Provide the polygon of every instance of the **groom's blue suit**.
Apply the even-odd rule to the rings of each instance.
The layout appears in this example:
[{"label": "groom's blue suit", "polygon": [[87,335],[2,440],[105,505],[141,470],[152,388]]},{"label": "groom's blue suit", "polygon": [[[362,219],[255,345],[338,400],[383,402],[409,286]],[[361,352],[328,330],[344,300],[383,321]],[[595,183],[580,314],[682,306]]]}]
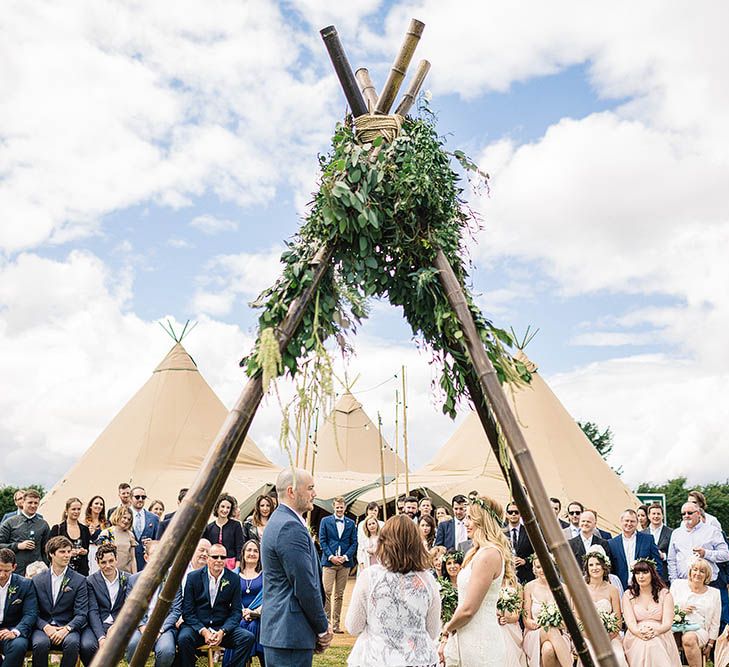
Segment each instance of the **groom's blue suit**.
[{"label": "groom's blue suit", "polygon": [[271,516],[264,533],[261,545],[264,581],[260,642],[264,647],[267,667],[311,665],[318,635],[327,632],[328,622],[322,602],[319,563],[313,541],[299,516],[285,504],[281,504]]}]

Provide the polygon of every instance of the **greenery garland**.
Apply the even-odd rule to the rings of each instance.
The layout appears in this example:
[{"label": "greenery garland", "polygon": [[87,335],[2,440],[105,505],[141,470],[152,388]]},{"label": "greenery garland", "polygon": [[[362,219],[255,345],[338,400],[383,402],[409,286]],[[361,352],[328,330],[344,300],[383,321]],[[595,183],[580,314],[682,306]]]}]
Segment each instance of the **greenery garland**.
[{"label": "greenery garland", "polygon": [[[467,395],[466,378],[471,363],[459,342],[463,334],[444,294],[433,265],[437,248],[442,249],[464,287],[468,279],[464,240],[479,227],[476,219],[461,197],[458,175],[450,165],[453,156],[465,169],[483,179],[487,178],[462,152],[447,153],[435,127],[434,115],[422,105],[420,117],[404,119],[400,135],[389,144],[381,138],[360,145],[350,124],[338,124],[329,154],[320,158],[320,186],[304,224],[281,256],[283,275],[251,305],[261,309],[258,338],[252,353],[241,361],[250,377],[263,370],[267,379],[285,373],[295,376],[302,358],[321,353],[323,344],[333,336],[345,347],[345,334],[368,315],[367,300],[371,297],[386,297],[392,304],[401,307],[415,337],[432,351],[433,359],[441,368],[439,384],[443,394],[443,412],[455,418],[457,401]],[[326,244],[334,247],[331,266],[318,287],[317,297],[305,313],[301,327],[279,359],[272,347],[276,344],[271,332],[282,322],[290,302],[311,284],[313,273],[310,263],[316,252]],[[515,344],[510,334],[488,321],[476,306],[469,288],[464,289],[476,326],[500,380],[518,385],[530,381],[529,370],[506,351]]]}]

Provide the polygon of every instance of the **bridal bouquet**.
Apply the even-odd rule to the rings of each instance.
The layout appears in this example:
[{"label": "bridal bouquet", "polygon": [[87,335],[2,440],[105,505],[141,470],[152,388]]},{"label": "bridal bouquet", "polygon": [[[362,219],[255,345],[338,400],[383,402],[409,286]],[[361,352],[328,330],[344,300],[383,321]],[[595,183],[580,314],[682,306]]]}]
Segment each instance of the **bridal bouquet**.
[{"label": "bridal bouquet", "polygon": [[555,628],[559,628],[563,622],[561,614],[556,604],[542,603],[541,608],[537,616],[536,622],[539,627],[544,629]]},{"label": "bridal bouquet", "polygon": [[599,611],[599,616],[608,634],[614,634],[619,632],[621,628],[620,627],[617,616],[614,611]]},{"label": "bridal bouquet", "polygon": [[454,613],[458,603],[458,592],[455,586],[451,583],[449,579],[439,578],[441,601],[441,617],[443,624],[449,621]]},{"label": "bridal bouquet", "polygon": [[497,603],[497,609],[501,614],[508,613],[520,613],[522,608],[522,602],[519,587],[503,587],[500,591]]}]

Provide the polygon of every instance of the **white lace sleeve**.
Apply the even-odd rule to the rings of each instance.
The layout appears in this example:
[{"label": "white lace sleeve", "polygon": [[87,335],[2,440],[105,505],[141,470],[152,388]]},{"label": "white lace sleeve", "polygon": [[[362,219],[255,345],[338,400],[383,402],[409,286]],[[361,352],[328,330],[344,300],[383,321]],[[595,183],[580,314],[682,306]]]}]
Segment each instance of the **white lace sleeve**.
[{"label": "white lace sleeve", "polygon": [[357,578],[352,594],[345,622],[345,626],[349,634],[355,636],[360,634],[365,628],[367,624],[367,602],[369,594],[369,572],[366,568]]},{"label": "white lace sleeve", "polygon": [[431,598],[426,617],[426,629],[428,633],[434,641],[438,639],[441,629],[441,600],[439,586],[434,576],[427,572],[419,573],[420,578],[424,581],[431,594]]}]

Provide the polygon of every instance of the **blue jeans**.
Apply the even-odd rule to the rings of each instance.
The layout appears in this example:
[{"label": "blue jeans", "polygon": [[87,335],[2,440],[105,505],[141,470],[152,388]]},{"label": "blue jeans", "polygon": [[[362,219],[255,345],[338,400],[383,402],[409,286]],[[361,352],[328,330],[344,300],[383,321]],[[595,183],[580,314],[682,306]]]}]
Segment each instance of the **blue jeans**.
[{"label": "blue jeans", "polygon": [[[175,659],[176,647],[176,630],[172,629],[165,632],[159,636],[154,645],[155,667],[171,667]],[[126,659],[129,663],[133,655],[141,638],[141,634],[139,630],[135,630],[129,642],[126,653]]]}]

